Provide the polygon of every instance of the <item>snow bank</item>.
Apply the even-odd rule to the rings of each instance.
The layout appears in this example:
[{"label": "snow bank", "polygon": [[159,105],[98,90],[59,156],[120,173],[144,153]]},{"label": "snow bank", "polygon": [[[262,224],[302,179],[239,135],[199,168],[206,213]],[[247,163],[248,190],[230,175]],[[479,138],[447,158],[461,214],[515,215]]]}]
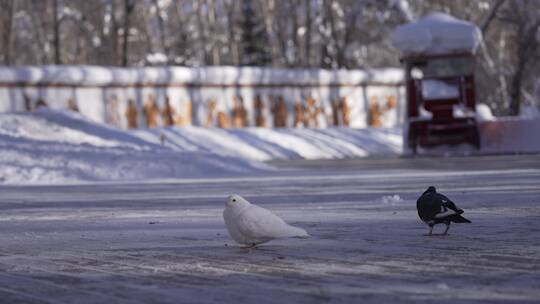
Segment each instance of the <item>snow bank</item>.
[{"label": "snow bank", "polygon": [[496,119],[488,105],[481,103],[480,103],[476,105],[476,117],[477,121],[481,122],[486,121],[492,121]]},{"label": "snow bank", "polygon": [[401,153],[401,131],[397,129],[370,129],[358,130],[347,128],[309,129],[268,129],[264,128],[224,129],[195,127],[142,129],[135,131],[125,131],[102,124],[98,124],[74,112],[41,109],[32,113],[4,113],[0,115],[0,183],[16,184],[37,183],[65,183],[87,181],[137,181],[150,179],[193,178],[213,176],[228,176],[240,174],[255,174],[273,169],[259,161],[278,159],[309,159],[358,157],[385,154],[395,155]]},{"label": "snow bank", "polygon": [[394,194],[395,195],[390,195],[384,196],[379,199],[375,202],[380,203],[381,203],[385,205],[397,206],[401,204],[405,203],[405,200],[400,197],[400,195]]},{"label": "snow bank", "polygon": [[[55,183],[67,183],[87,181],[137,181],[153,179],[199,178],[213,176],[231,176],[241,174],[256,174],[267,172],[273,168],[260,162],[278,159],[327,159],[354,158],[375,155],[400,155],[402,151],[402,136],[400,128],[367,128],[363,129],[339,128],[310,129],[306,128],[291,129],[283,128],[278,129],[260,128],[226,129],[192,127],[180,128],[160,128],[126,131],[93,122],[77,113],[42,109],[32,113],[0,113],[0,184]],[[531,135],[540,129],[540,119],[506,118],[488,121],[479,122],[482,153],[519,153],[540,151],[540,139]],[[398,198],[384,199],[394,204]]]},{"label": "snow bank", "polygon": [[65,183],[85,181],[100,181],[117,180],[128,181],[169,178],[194,178],[208,176],[227,176],[243,173],[253,173],[270,169],[266,166],[257,162],[232,156],[225,156],[206,151],[184,151],[180,152],[145,141],[127,132],[94,123],[77,114],[47,110],[41,110],[34,113],[16,114],[0,114],[0,183],[18,184],[35,183]]},{"label": "snow bank", "polygon": [[340,128],[309,129],[299,128],[281,129],[261,128],[225,129],[191,127],[193,128],[171,128],[149,129],[134,131],[134,134],[147,141],[157,144],[164,138],[166,146],[175,151],[181,152],[188,151],[209,151],[225,156],[238,156],[243,158],[264,161],[279,159],[333,159],[363,157],[371,155],[401,155],[402,148],[401,129],[395,128],[368,128],[362,129]]},{"label": "snow bank", "polygon": [[457,19],[447,14],[437,12],[429,15],[415,22],[410,23],[397,27],[392,36],[393,44],[405,55],[433,55],[455,53],[475,53],[482,39],[481,33],[478,27],[472,23]]}]

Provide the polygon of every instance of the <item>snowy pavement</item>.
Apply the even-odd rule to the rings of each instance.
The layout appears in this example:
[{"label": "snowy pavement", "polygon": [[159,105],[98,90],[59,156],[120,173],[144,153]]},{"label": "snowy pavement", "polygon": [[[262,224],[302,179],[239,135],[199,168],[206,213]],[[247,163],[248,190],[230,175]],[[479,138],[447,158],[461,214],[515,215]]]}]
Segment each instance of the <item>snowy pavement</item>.
[{"label": "snowy pavement", "polygon": [[[51,303],[295,303],[418,303],[427,302],[448,303],[463,302],[538,303],[540,295],[540,155],[523,155],[464,158],[380,159],[351,161],[301,162],[298,169],[290,168],[294,163],[281,164],[284,168],[255,178],[243,177],[176,180],[142,183],[96,183],[75,185],[33,186],[0,186],[0,303]],[[271,242],[248,252],[232,242],[226,232],[221,215],[226,196],[232,193],[241,194],[252,202],[273,210],[290,223],[305,228],[313,237],[306,240],[292,239]],[[427,227],[419,222],[415,208],[416,197],[430,185],[434,185],[464,209],[472,224],[453,225],[447,237],[426,237]]]}]

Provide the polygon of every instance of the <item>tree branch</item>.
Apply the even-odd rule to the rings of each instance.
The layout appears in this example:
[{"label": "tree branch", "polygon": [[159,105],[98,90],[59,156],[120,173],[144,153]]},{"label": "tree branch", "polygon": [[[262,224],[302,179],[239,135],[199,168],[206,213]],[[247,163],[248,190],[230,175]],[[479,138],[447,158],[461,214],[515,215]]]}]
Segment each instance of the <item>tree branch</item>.
[{"label": "tree branch", "polygon": [[507,0],[499,0],[490,12],[483,24],[481,28],[482,34],[485,35],[489,26],[496,15],[499,9],[506,1]]}]

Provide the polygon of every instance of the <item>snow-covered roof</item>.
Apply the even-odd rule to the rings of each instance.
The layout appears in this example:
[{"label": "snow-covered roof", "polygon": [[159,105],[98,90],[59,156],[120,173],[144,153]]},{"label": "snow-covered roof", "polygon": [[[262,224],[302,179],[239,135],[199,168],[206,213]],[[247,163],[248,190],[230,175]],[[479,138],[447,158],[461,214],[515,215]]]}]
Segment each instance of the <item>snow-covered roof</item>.
[{"label": "snow-covered roof", "polygon": [[452,16],[443,13],[435,12],[415,22],[410,23],[397,27],[392,35],[393,44],[406,56],[415,55],[436,55],[458,53],[475,53],[482,40],[482,35],[479,29],[475,24],[462,20],[457,19]]},{"label": "snow-covered roof", "polygon": [[297,85],[316,84],[320,85],[335,84],[368,84],[373,83],[396,84],[401,83],[404,75],[400,69],[394,68],[371,70],[334,70],[312,69],[282,69],[247,67],[233,67],[229,66],[190,68],[184,67],[159,67],[127,68],[92,66],[51,66],[0,67],[0,83],[55,84],[85,86],[148,84],[156,85],[177,84],[235,85],[252,85],[256,84],[275,85],[285,84],[290,85]]}]

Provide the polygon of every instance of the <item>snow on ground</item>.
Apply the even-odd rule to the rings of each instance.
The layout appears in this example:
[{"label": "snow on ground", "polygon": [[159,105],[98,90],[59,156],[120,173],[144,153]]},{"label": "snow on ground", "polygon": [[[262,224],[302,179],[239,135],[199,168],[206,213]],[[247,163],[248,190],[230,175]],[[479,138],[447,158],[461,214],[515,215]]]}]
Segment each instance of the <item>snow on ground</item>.
[{"label": "snow on ground", "polygon": [[256,172],[269,169],[269,167],[261,163],[233,156],[223,156],[207,151],[185,151],[181,153],[143,140],[127,132],[93,122],[75,113],[42,109],[34,113],[20,113],[0,114],[0,183],[20,184],[31,183],[64,183],[84,181],[121,180],[142,180],[156,178],[174,178],[230,175]]},{"label": "snow on ground", "polygon": [[[358,129],[340,128],[316,129],[267,129],[253,128],[230,130],[191,127],[187,128],[170,128],[124,131],[93,122],[73,112],[42,109],[33,113],[0,113],[0,183],[60,183],[86,181],[125,180],[141,180],[161,178],[188,178],[262,172],[272,168],[259,162],[274,159],[308,159],[358,157],[376,154],[397,155],[401,150],[401,131],[397,129]],[[165,138],[165,144],[161,145],[161,138]]]},{"label": "snow on ground", "polygon": [[145,140],[158,144],[164,134],[165,136],[166,146],[176,151],[195,151],[199,150],[208,151],[222,155],[228,155],[263,161],[278,159],[329,159],[359,157],[363,157],[371,155],[397,155],[401,153],[402,147],[402,141],[401,128],[368,128],[364,129],[342,128],[323,128],[319,129],[307,128],[254,128],[232,129],[192,128],[167,128],[138,130],[133,133]]},{"label": "snow on ground", "polygon": [[[395,156],[402,154],[402,130],[398,128],[367,128],[363,129],[345,128],[285,128],[281,129],[265,128],[224,129],[195,127],[142,129],[127,131],[94,122],[74,112],[43,109],[30,113],[1,113],[0,119],[0,183],[11,184],[39,183],[45,184],[102,181],[135,181],[171,178],[196,178],[263,173],[274,168],[261,162],[292,159],[345,159],[366,157]],[[540,119],[505,118],[478,122],[482,148],[479,152],[466,146],[463,151],[470,154],[503,153],[532,153],[540,151],[540,140],[531,134],[540,128]],[[426,154],[447,154],[453,150],[446,147],[438,147],[434,149],[426,149]]]},{"label": "snow on ground", "polygon": [[[403,159],[404,158],[331,161],[301,161],[302,169],[292,168],[297,161],[282,162],[281,169],[262,176],[160,181],[149,183],[119,183],[47,186],[0,186],[0,300],[9,303],[284,303],[536,303],[540,297],[540,241],[538,237],[540,216],[540,160],[538,155]],[[290,239],[271,242],[251,251],[242,250],[228,237],[221,215],[227,195],[237,192],[251,201],[274,211],[292,224],[305,228],[313,236],[305,240]],[[434,185],[464,209],[472,224],[453,224],[448,237],[425,237],[428,227],[417,218],[415,200],[428,185]]]}]

